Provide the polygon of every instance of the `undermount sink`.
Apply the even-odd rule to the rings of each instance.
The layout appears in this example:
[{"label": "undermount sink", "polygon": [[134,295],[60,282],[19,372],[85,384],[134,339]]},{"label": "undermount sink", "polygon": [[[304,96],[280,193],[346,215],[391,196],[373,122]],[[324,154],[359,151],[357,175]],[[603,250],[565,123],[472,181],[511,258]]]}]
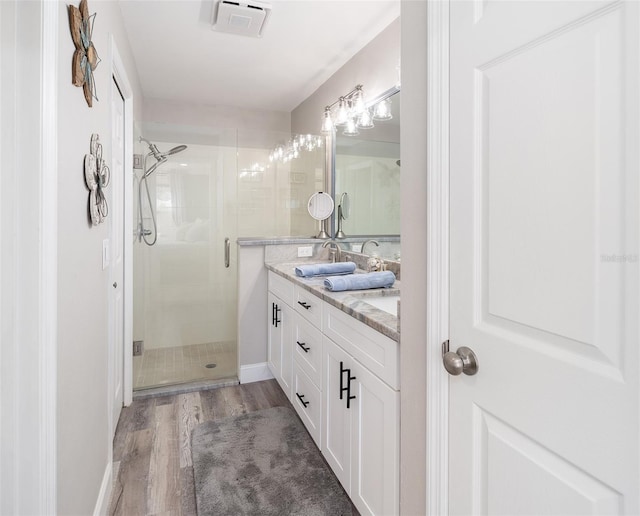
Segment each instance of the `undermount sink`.
[{"label": "undermount sink", "polygon": [[398,306],[398,302],[400,299],[400,290],[396,290],[391,292],[382,292],[384,293],[375,292],[361,293],[352,295],[362,301],[390,314],[397,317]]}]

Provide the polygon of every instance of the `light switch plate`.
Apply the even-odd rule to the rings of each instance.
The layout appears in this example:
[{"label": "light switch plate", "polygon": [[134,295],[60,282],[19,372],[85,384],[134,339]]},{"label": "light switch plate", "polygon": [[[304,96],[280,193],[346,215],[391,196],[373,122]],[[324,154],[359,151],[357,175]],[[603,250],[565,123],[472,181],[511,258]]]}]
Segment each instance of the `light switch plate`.
[{"label": "light switch plate", "polygon": [[298,257],[312,257],[313,255],[313,247],[311,246],[304,246],[302,247],[298,247]]}]

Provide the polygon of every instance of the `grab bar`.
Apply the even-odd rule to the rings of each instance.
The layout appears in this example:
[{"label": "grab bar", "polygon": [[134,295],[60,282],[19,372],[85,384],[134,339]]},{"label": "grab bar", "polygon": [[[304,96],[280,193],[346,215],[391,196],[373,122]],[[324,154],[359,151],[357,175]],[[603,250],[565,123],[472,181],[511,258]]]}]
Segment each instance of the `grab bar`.
[{"label": "grab bar", "polygon": [[224,256],[225,268],[229,268],[230,264],[230,240],[227,236],[227,238],[225,238],[225,249]]}]

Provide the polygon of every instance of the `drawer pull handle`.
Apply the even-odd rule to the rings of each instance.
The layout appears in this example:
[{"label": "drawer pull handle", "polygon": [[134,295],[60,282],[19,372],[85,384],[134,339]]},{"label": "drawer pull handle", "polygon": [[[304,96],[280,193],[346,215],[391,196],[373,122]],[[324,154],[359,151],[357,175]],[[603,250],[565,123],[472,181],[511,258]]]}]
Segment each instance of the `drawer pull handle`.
[{"label": "drawer pull handle", "polygon": [[305,408],[309,405],[310,402],[303,399],[305,395],[301,395],[298,393],[296,393],[296,395],[300,401],[303,405],[304,409]]},{"label": "drawer pull handle", "polygon": [[305,347],[305,343],[303,342],[296,341],[298,346],[300,346],[305,353],[308,353],[310,349],[309,347]]},{"label": "drawer pull handle", "polygon": [[307,304],[307,303],[302,301],[298,301],[299,306],[300,305],[307,310],[311,308],[311,305]]}]

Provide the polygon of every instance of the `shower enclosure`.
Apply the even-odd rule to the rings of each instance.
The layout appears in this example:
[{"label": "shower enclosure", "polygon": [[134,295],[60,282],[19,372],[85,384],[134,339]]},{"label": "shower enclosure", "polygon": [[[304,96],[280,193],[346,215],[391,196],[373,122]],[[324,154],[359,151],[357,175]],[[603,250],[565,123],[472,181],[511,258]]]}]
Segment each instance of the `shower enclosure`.
[{"label": "shower enclosure", "polygon": [[[135,174],[133,255],[134,269],[134,341],[142,341],[142,354],[133,358],[133,377],[134,391],[176,384],[236,380],[238,375],[237,330],[237,237],[310,236],[317,232],[316,222],[308,216],[307,203],[310,195],[324,186],[324,140],[317,136],[293,137],[288,133],[263,131],[231,130],[203,133],[203,129],[147,123],[142,129],[138,150],[148,161]],[[289,159],[284,151],[295,142],[299,145]],[[275,157],[274,152],[281,149],[283,156]]]},{"label": "shower enclosure", "polygon": [[217,145],[152,140],[145,142],[145,167],[135,173],[134,192],[141,192],[135,196],[134,275],[134,341],[142,341],[141,354],[133,359],[133,384],[135,390],[185,383],[237,378],[236,327],[236,286],[235,247],[229,244],[236,239],[235,195],[236,159],[235,131],[217,137]]}]

